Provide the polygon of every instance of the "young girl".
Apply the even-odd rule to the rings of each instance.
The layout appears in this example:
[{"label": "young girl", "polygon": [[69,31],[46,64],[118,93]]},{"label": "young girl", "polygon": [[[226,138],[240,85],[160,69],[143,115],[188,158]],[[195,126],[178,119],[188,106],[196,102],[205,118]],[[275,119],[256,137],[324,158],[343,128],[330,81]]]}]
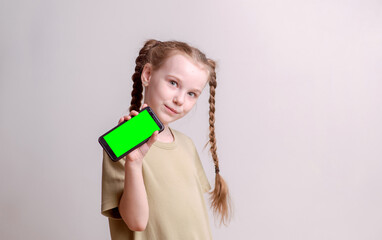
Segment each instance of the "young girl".
[{"label": "young girl", "polygon": [[[148,40],[140,51],[136,61],[135,72],[132,77],[133,87],[130,114],[121,118],[118,123],[125,121],[138,114],[139,110],[147,106],[152,108],[166,128],[160,133],[154,132],[147,143],[136,149],[118,162],[113,162],[104,151],[103,156],[102,189],[102,214],[109,217],[109,225],[112,239],[148,239],[183,240],[194,239],[203,240],[212,238],[205,201],[202,193],[208,192],[211,188],[201,163],[193,141],[183,133],[169,127],[169,123],[173,122],[183,117],[192,109],[207,83],[210,87],[209,138],[210,150],[215,166],[215,189],[210,193],[211,206],[215,214],[220,214],[220,222],[227,224],[230,218],[230,200],[227,186],[220,174],[218,158],[216,152],[216,142],[214,130],[215,94],[216,83],[215,62],[207,58],[201,51],[182,42],[174,41],[163,42],[154,40]],[[144,103],[141,107],[143,87],[144,87]]]}]

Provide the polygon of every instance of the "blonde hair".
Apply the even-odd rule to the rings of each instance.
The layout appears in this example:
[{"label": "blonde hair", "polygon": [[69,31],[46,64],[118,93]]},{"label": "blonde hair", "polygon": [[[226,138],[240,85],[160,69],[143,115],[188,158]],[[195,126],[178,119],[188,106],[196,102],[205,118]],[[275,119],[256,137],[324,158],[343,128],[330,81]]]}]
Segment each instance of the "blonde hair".
[{"label": "blonde hair", "polygon": [[226,183],[220,174],[219,162],[217,154],[215,131],[214,122],[215,124],[215,90],[217,85],[216,80],[216,74],[215,70],[216,62],[208,58],[198,49],[190,46],[186,43],[178,41],[167,41],[163,42],[152,39],[146,41],[143,47],[139,52],[139,56],[136,59],[136,65],[134,74],[132,75],[133,85],[133,89],[131,94],[132,98],[130,107],[130,111],[134,110],[138,111],[141,107],[143,95],[142,96],[143,88],[141,78],[142,71],[146,63],[150,63],[154,71],[160,68],[166,59],[176,52],[182,53],[187,55],[197,62],[202,64],[206,67],[209,74],[208,82],[210,87],[209,108],[209,140],[204,147],[204,148],[210,143],[210,151],[215,167],[215,187],[210,193],[211,208],[212,208],[215,216],[220,215],[220,223],[227,225],[231,219],[232,213],[231,202],[228,187]]}]

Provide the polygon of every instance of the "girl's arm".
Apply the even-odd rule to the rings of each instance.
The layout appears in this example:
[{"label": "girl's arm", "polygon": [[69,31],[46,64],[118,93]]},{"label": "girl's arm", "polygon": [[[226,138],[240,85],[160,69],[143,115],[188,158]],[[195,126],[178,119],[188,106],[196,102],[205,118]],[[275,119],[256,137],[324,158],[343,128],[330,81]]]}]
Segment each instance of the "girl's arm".
[{"label": "girl's arm", "polygon": [[[125,171],[124,190],[118,206],[119,211],[122,218],[130,230],[135,231],[141,231],[145,230],[149,216],[149,210],[146,191],[143,178],[142,170],[143,158],[149,150],[152,144],[156,141],[159,131],[155,131],[147,142],[127,155],[125,163]],[[132,116],[137,115],[139,112],[132,110],[129,116],[125,116],[120,119],[119,123],[125,120],[130,120]],[[146,107],[148,105],[143,103],[142,108]]]},{"label": "girl's arm", "polygon": [[142,172],[142,160],[134,162],[126,160],[125,167],[125,174],[124,191],[121,198],[119,205],[119,211],[122,218],[131,231],[141,231],[145,230],[148,221],[149,211],[146,190],[144,184]]}]

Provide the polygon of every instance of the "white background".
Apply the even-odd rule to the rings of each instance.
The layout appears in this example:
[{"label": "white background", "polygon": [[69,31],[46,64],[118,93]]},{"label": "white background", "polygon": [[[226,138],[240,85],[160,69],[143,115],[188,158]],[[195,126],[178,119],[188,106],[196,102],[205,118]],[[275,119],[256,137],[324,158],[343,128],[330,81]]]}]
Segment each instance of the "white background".
[{"label": "white background", "polygon": [[[382,239],[382,126],[382,2],[376,0],[264,1],[82,1],[76,0],[52,1],[2,0],[0,4],[0,162],[0,239],[110,239],[107,219],[100,214],[102,150],[97,141],[98,137],[116,124],[129,107],[135,58],[146,39],[185,41],[205,52],[207,56],[217,61],[216,131],[221,170],[230,187],[235,213],[229,228],[216,226],[211,215],[211,222],[214,239],[308,240],[376,240]],[[207,150],[202,150],[208,136],[208,85],[197,105],[186,118],[170,125],[192,137],[199,151],[205,170],[212,185],[214,181],[214,168]]]}]

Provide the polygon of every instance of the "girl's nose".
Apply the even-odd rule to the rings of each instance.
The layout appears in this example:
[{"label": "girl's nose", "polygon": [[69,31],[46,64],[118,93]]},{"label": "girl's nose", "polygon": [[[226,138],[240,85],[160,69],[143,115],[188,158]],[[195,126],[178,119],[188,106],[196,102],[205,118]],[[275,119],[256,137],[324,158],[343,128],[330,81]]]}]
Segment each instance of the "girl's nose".
[{"label": "girl's nose", "polygon": [[182,105],[184,102],[184,94],[181,93],[179,94],[175,96],[174,96],[173,100],[175,104],[180,105]]}]

